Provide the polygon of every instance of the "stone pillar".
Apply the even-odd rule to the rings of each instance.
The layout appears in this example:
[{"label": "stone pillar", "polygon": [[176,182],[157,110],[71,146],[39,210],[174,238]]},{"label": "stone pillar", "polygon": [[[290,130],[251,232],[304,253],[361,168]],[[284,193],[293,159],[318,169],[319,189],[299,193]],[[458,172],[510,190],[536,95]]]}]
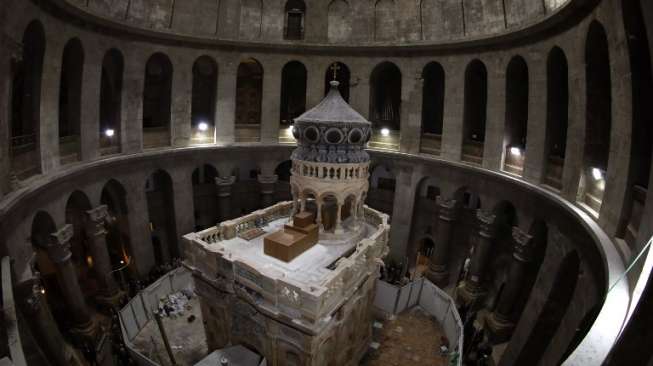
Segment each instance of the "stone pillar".
[{"label": "stone pillar", "polygon": [[84,295],[79,284],[76,269],[71,259],[70,241],[73,235],[73,225],[67,224],[51,235],[50,242],[46,249],[50,260],[55,264],[59,285],[62,291],[65,302],[70,311],[71,316],[75,325],[73,332],[83,337],[93,337],[95,330],[95,326],[88,308],[85,302]]},{"label": "stone pillar", "polygon": [[93,50],[86,55],[83,68],[80,120],[81,150],[81,160],[86,161],[96,159],[100,154],[99,138],[100,134],[99,128],[100,108],[100,95],[102,71],[102,57],[97,50]]},{"label": "stone pillar", "polygon": [[[42,72],[40,106],[38,134],[38,150],[40,154],[41,166],[42,173],[46,174],[58,168],[60,164],[59,139],[59,106],[60,84],[63,49],[63,45],[57,41],[57,37],[52,37],[48,42],[44,55]],[[57,32],[57,29],[50,29],[49,32]]]},{"label": "stone pillar", "polygon": [[344,233],[344,231],[342,225],[342,209],[343,205],[339,200],[337,203],[336,221],[335,224],[335,231],[334,229],[335,234],[340,234]]},{"label": "stone pillar", "polygon": [[100,285],[102,288],[103,292],[100,298],[100,302],[112,305],[118,305],[120,297],[120,292],[117,284],[113,277],[112,269],[106,238],[107,233],[105,225],[108,215],[108,209],[106,205],[102,205],[86,212],[87,218],[85,230],[93,261],[93,268],[99,280]]},{"label": "stone pillar", "polygon": [[423,79],[421,75],[421,70],[415,70],[412,79],[409,74],[408,77],[404,77],[402,81],[402,99],[400,117],[401,115],[400,134],[400,151],[412,154],[418,154],[421,140],[422,106]]},{"label": "stone pillar", "polygon": [[218,196],[218,201],[219,217],[220,221],[227,220],[231,218],[231,209],[232,211],[231,201],[232,187],[236,180],[236,176],[229,176],[225,177],[216,177],[215,180],[217,186]]},{"label": "stone pillar", "polygon": [[483,285],[487,264],[490,258],[492,248],[496,234],[496,216],[488,212],[479,209],[477,212],[477,219],[479,223],[479,231],[478,240],[471,262],[469,272],[460,288],[459,295],[464,302],[469,303],[474,303],[486,294],[486,290]]},{"label": "stone pillar", "polygon": [[516,302],[522,290],[528,263],[532,262],[533,256],[534,242],[532,237],[517,227],[513,227],[512,236],[514,243],[513,261],[511,263],[508,275],[504,289],[500,295],[499,302],[496,308],[487,319],[487,324],[494,340],[498,343],[500,343],[508,340],[515,326],[513,317],[520,312],[516,308]]},{"label": "stone pillar", "polygon": [[260,197],[261,207],[265,208],[273,205],[275,201],[274,195],[275,195],[276,182],[278,181],[278,175],[262,175],[258,174],[258,180],[260,188]]},{"label": "stone pillar", "polygon": [[280,119],[280,100],[279,96],[281,85],[281,67],[273,60],[266,62],[263,78],[261,116],[261,126],[260,139],[261,143],[278,143],[279,139]]},{"label": "stone pillar", "polygon": [[183,247],[180,237],[194,231],[195,224],[194,209],[194,201],[192,181],[192,173],[189,171],[180,167],[179,169],[173,170],[171,175],[174,189],[174,194],[173,198],[174,206],[175,230],[176,236],[174,241],[174,245],[171,245],[172,251],[171,256],[184,258]]},{"label": "stone pillar", "polygon": [[141,175],[136,175],[129,178],[125,183],[125,188],[128,193],[126,201],[128,212],[128,228],[131,247],[131,253],[132,257],[131,262],[139,276],[146,277],[155,264],[154,253],[151,236],[152,238],[149,222],[149,214],[146,195],[144,190],[145,186],[146,177]]},{"label": "stone pillar", "polygon": [[441,156],[448,160],[456,161],[461,160],[462,154],[462,148],[464,136],[464,105],[465,75],[465,68],[466,64],[460,64],[452,62],[446,66],[445,84],[446,88],[443,119],[443,127],[441,145]]},{"label": "stone pillar", "polygon": [[504,138],[505,118],[506,73],[505,68],[507,64],[503,59],[499,58],[492,63],[488,63],[487,109],[486,128],[483,157],[483,167],[487,169],[496,170],[500,170],[502,165],[504,149],[503,142]]},{"label": "stone pillar", "polygon": [[546,60],[542,59],[542,55],[532,55],[529,60],[528,67],[530,71],[529,78],[529,94],[528,111],[527,140],[523,173],[523,178],[534,184],[539,184],[543,179],[545,172],[546,162],[547,158],[546,153],[546,126],[547,104],[547,79],[546,81],[547,69]]},{"label": "stone pillar", "polygon": [[32,334],[44,355],[53,366],[64,366],[77,365],[75,354],[75,350],[66,343],[58,328],[55,320],[51,312],[44,294],[44,289],[40,286],[38,276],[17,286],[17,292],[20,306],[20,310],[26,319]]},{"label": "stone pillar", "polygon": [[321,200],[317,199],[316,200],[316,204],[317,210],[316,221],[315,221],[317,226],[318,226],[319,231],[322,232],[324,229],[322,223],[322,206],[323,202]]},{"label": "stone pillar", "polygon": [[457,215],[456,204],[456,200],[450,199],[443,199],[438,195],[437,202],[439,208],[438,213],[436,239],[435,247],[430,259],[429,268],[425,276],[432,282],[442,288],[447,287],[449,280],[449,270],[448,266],[450,245],[453,229],[453,225]]},{"label": "stone pillar", "polygon": [[216,136],[216,142],[224,144],[235,142],[235,120],[237,71],[238,63],[231,58],[222,63],[218,69],[217,100],[215,120]]},{"label": "stone pillar", "polygon": [[412,254],[408,252],[408,245],[411,232],[414,208],[416,188],[421,172],[416,172],[411,165],[396,165],[396,189],[394,195],[394,204],[392,214],[392,223],[390,231],[390,257],[398,262],[407,263],[407,258]]},{"label": "stone pillar", "polygon": [[121,151],[125,153],[136,153],[142,151],[143,124],[142,120],[143,106],[143,95],[145,79],[145,70],[146,58],[141,51],[131,50],[125,57],[123,77],[123,85],[121,99],[121,125],[120,129]]},{"label": "stone pillar", "polygon": [[189,146],[191,135],[191,105],[193,76],[193,72],[183,72],[186,70],[192,70],[193,64],[189,57],[182,56],[175,59],[174,70],[177,70],[173,74],[172,80],[171,101],[171,138],[172,146],[177,147]]}]

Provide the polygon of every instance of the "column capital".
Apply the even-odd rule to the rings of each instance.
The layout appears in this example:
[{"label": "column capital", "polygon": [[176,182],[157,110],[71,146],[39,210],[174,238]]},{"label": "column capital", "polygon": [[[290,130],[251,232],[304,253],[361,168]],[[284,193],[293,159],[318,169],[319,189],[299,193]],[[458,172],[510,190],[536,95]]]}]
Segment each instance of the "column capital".
[{"label": "column capital", "polygon": [[70,259],[72,253],[70,249],[70,241],[74,233],[72,225],[66,223],[62,228],[55,232],[50,235],[50,243],[47,248],[48,255],[51,260],[56,263],[61,263],[66,261]]},{"label": "column capital", "polygon": [[258,182],[262,184],[275,184],[278,180],[278,175],[275,174],[271,175],[267,175],[259,174],[257,177]]},{"label": "column capital", "polygon": [[514,226],[512,229],[512,235],[514,246],[514,251],[513,256],[514,258],[523,262],[529,262],[533,259],[534,251],[534,244],[533,237],[519,228]]},{"label": "column capital", "polygon": [[108,206],[106,205],[101,205],[99,206],[94,208],[86,211],[87,217],[90,221],[100,223],[102,223],[107,219],[108,215]]},{"label": "column capital", "polygon": [[445,221],[455,221],[457,214],[457,209],[456,205],[457,201],[454,199],[447,199],[439,196],[435,199],[439,208],[438,214],[439,218]]},{"label": "column capital", "polygon": [[476,213],[477,219],[479,226],[479,235],[489,238],[494,238],[496,234],[496,215],[492,214],[491,212],[480,209],[477,209]]},{"label": "column capital", "polygon": [[236,179],[236,177],[232,175],[233,176],[217,177],[216,176],[215,181],[216,185],[220,187],[225,186],[230,186],[235,183]]}]

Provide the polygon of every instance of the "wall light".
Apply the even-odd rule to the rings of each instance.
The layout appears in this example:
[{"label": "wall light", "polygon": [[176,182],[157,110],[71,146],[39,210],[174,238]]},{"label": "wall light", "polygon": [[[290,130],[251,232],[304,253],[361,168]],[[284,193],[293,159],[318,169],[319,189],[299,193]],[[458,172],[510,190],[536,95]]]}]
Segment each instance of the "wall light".
[{"label": "wall light", "polygon": [[512,146],[514,147],[512,147],[510,148],[510,152],[513,156],[518,157],[520,157],[522,155],[522,151],[521,148]]},{"label": "wall light", "polygon": [[390,132],[388,128],[384,128],[380,130],[381,134],[381,135],[385,137],[389,136]]},{"label": "wall light", "polygon": [[290,125],[292,126],[290,126],[287,128],[287,132],[290,134],[292,134],[294,130],[294,126]]},{"label": "wall light", "polygon": [[592,168],[592,175],[595,180],[602,180],[603,178],[603,173],[600,169],[596,168]]},{"label": "wall light", "polygon": [[198,125],[198,129],[203,132],[207,131],[209,126],[208,125],[206,122],[200,122]]},{"label": "wall light", "polygon": [[115,131],[112,129],[106,129],[105,132],[105,136],[109,137],[113,137],[115,135]]}]

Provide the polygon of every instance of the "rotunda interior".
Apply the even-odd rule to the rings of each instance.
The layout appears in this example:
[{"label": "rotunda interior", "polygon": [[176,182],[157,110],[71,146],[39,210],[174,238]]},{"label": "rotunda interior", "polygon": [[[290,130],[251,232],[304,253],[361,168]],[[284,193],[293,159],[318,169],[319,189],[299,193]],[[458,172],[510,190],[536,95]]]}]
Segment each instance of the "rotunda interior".
[{"label": "rotunda interior", "polygon": [[635,0],[3,0],[0,13],[0,365],[26,366],[113,365],[242,365],[305,366],[466,365],[530,366],[653,365],[653,251],[653,123],[653,1]]}]

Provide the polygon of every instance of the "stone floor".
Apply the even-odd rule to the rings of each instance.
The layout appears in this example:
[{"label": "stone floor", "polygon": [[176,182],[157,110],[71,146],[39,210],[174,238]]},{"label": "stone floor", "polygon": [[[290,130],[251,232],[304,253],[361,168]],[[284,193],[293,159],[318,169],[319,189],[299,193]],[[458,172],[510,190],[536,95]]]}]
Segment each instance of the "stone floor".
[{"label": "stone floor", "polygon": [[383,327],[378,334],[375,330],[375,339],[380,345],[378,350],[370,352],[361,362],[361,366],[402,366],[406,365],[417,366],[446,366],[448,362],[447,358],[439,355],[440,341],[443,331],[435,319],[418,307],[416,307],[395,317],[382,322]]},{"label": "stone floor", "polygon": [[[203,359],[208,354],[202,317],[198,297],[193,297],[188,304],[193,308],[184,312],[183,316],[174,318],[164,317],[163,321],[177,364],[181,366],[191,366]],[[135,348],[144,355],[162,366],[169,366],[171,363],[165,348],[163,341],[155,320],[148,323],[134,340]],[[197,318],[189,324],[188,319],[192,314]]]}]

